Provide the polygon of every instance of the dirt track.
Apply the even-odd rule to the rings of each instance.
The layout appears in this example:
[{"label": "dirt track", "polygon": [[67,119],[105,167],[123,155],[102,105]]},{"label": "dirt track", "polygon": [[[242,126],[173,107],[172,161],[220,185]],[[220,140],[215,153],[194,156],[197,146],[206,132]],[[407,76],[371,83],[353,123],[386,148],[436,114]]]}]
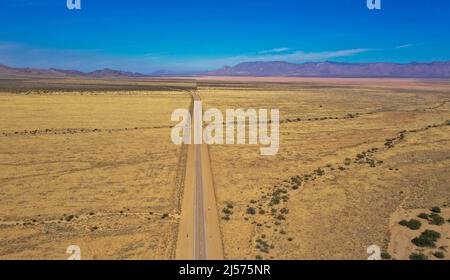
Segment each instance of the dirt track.
[{"label": "dirt track", "polygon": [[[213,185],[208,148],[206,144],[188,144],[186,171],[181,216],[179,227],[176,255],[176,259],[223,259],[223,251],[217,211],[215,194]],[[199,102],[200,98],[195,92],[191,92],[192,100]],[[194,128],[195,115],[193,118],[192,129]],[[191,115],[193,115],[193,106],[191,106]]]}]

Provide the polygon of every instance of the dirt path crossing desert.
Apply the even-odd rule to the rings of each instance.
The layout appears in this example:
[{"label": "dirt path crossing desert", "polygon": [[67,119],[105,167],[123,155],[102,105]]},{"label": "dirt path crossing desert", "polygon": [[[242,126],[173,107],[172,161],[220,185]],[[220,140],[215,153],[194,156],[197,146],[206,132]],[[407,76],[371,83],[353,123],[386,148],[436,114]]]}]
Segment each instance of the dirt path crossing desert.
[{"label": "dirt path crossing desert", "polygon": [[[213,184],[208,147],[206,144],[188,144],[187,157],[186,172],[183,198],[176,253],[176,259],[223,259],[223,251],[214,189]],[[201,101],[196,92],[190,92],[193,101]],[[193,115],[193,106],[191,106],[192,122],[196,119]],[[192,123],[192,129],[194,129],[194,123]]]}]

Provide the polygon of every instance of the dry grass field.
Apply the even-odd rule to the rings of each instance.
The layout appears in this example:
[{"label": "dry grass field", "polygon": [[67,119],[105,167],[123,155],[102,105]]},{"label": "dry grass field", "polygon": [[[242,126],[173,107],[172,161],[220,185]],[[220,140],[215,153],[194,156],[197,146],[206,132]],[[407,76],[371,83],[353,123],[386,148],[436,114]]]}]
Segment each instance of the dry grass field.
[{"label": "dry grass field", "polygon": [[173,145],[170,139],[170,115],[175,108],[187,108],[191,102],[189,96],[181,90],[189,87],[189,83],[173,82],[74,80],[46,80],[27,79],[18,81],[1,81],[0,106],[0,228],[0,259],[67,259],[66,248],[71,244],[80,246],[82,259],[173,259],[176,242],[182,177],[185,164],[180,146]]},{"label": "dry grass field", "polygon": [[[413,250],[423,250],[410,245],[408,240],[389,245],[390,240],[396,240],[398,222],[416,212],[436,206],[441,207],[446,224],[434,227],[440,231],[439,249],[448,260],[450,252],[449,243],[450,234],[448,225],[450,200],[450,85],[448,81],[433,81],[381,79],[337,79],[215,78],[203,78],[198,89],[206,108],[255,108],[275,108],[280,110],[280,149],[276,156],[261,156],[257,145],[230,145],[210,146],[211,162],[220,216],[225,257],[231,259],[368,259],[367,247],[374,244],[395,258],[407,258]],[[423,229],[427,223],[422,220]]]},{"label": "dry grass field", "polygon": [[[100,80],[9,77],[0,82],[0,259],[66,259],[68,245],[79,245],[82,259],[174,259],[186,162],[186,147],[171,144],[171,112],[177,108],[188,108],[190,104],[189,90],[196,89],[205,109],[280,109],[280,150],[275,156],[262,156],[258,145],[209,145],[209,151],[225,259],[368,259],[367,246],[378,245],[386,258],[408,259],[412,253],[429,259],[450,258],[450,144],[450,82],[435,80],[276,78],[238,78],[200,77],[197,81],[160,79]],[[427,229],[440,234],[431,248],[413,244],[411,240],[420,236]],[[402,221],[420,220],[418,230],[398,223]]]}]

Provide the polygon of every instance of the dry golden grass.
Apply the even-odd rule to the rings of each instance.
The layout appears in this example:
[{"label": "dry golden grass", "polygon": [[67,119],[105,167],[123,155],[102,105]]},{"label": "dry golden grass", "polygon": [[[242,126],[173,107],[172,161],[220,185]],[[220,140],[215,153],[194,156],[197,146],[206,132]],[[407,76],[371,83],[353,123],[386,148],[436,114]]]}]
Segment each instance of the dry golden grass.
[{"label": "dry golden grass", "polygon": [[0,94],[1,125],[0,141],[0,259],[67,259],[66,247],[73,244],[80,246],[82,259],[167,259],[173,257],[176,243],[181,188],[179,175],[184,173],[181,147],[172,144],[170,140],[170,115],[175,108],[188,108],[190,97],[185,93],[168,89],[164,91],[57,92],[5,93]]},{"label": "dry golden grass", "polygon": [[[444,84],[435,82],[392,80],[385,83],[381,80],[346,80],[340,84],[334,80],[318,79],[313,80],[284,83],[270,83],[235,81],[209,81],[201,83],[199,91],[206,108],[279,108],[281,119],[286,121],[280,125],[280,150],[276,156],[260,156],[258,147],[250,145],[210,146],[210,152],[219,211],[229,202],[235,203],[229,220],[221,220],[225,257],[243,259],[256,257],[282,259],[367,259],[366,248],[374,243],[386,251],[389,240],[389,218],[402,205],[407,208],[414,208],[450,205],[450,142],[450,126],[446,124],[450,116],[450,92]],[[299,189],[293,189],[292,176],[299,176],[302,181]],[[386,138],[395,138],[393,148],[385,147]],[[268,206],[273,196],[280,198],[280,203]],[[248,207],[255,208],[257,215],[245,214]],[[325,173],[320,176],[313,171],[319,168]],[[366,152],[360,161],[357,155]],[[345,118],[349,114],[355,116]]]}]

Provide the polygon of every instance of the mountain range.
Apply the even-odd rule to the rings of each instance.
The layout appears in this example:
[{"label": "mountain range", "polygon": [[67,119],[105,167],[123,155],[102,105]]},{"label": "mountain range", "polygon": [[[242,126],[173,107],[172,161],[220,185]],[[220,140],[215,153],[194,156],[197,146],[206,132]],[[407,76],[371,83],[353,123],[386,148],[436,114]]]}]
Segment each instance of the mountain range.
[{"label": "mountain range", "polygon": [[122,78],[143,77],[148,76],[143,74],[132,72],[122,71],[106,68],[101,70],[97,70],[90,72],[83,72],[76,70],[65,70],[52,68],[48,69],[30,68],[16,68],[7,66],[0,64],[0,75],[28,75],[47,76],[68,77],[77,76],[81,77],[100,78],[107,78],[105,77],[117,78],[124,77]]},{"label": "mountain range", "polygon": [[[199,76],[203,75],[214,76],[267,76],[290,77],[381,77],[424,78],[450,78],[450,61],[423,63],[419,63],[415,62],[403,64],[397,63],[358,63],[322,62],[311,62],[299,64],[281,61],[272,61],[268,62],[244,62],[231,67],[227,66],[213,71],[206,71],[202,73],[183,73],[183,75]],[[165,76],[175,76],[180,75],[173,72],[165,71],[157,71],[147,75],[139,73],[115,70],[107,68],[90,72],[84,72],[73,70],[26,68],[16,68],[7,66],[0,64],[0,75],[35,75],[64,77],[71,76],[76,76],[94,78],[131,78]]]},{"label": "mountain range", "polygon": [[210,71],[205,74],[215,76],[262,76],[313,77],[401,77],[424,78],[446,78],[450,77],[450,61],[425,63],[409,63],[405,64],[393,63],[349,63],[327,62],[297,64],[281,61],[276,61],[272,62],[246,62],[238,64],[233,67],[224,67],[214,71]]}]

